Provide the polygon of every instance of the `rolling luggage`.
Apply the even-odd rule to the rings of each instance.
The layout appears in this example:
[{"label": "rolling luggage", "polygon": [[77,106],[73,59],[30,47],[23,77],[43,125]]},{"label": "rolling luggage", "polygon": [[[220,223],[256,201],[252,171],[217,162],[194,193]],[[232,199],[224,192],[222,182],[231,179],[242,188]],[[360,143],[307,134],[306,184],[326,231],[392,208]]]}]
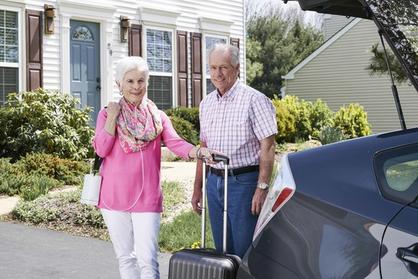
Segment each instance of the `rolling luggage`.
[{"label": "rolling luggage", "polygon": [[224,162],[225,169],[224,174],[225,190],[224,188],[225,198],[223,221],[223,253],[218,253],[213,249],[209,249],[205,248],[206,214],[206,181],[205,177],[206,167],[203,163],[203,167],[202,200],[202,204],[201,239],[201,244],[202,248],[198,249],[184,249],[174,253],[170,259],[169,266],[169,279],[235,279],[238,268],[241,260],[238,256],[232,255],[226,253],[227,241],[227,190],[228,168],[229,158],[221,155],[214,155],[214,161],[219,162]]}]

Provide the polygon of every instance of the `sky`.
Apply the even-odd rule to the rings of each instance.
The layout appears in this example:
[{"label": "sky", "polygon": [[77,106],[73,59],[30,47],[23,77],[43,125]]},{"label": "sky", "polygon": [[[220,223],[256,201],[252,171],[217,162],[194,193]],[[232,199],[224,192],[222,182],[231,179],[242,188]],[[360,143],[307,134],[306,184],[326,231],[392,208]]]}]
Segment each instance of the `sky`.
[{"label": "sky", "polygon": [[265,7],[267,8],[273,6],[278,6],[286,11],[292,9],[296,9],[303,12],[304,14],[305,16],[305,23],[312,25],[318,28],[318,29],[321,28],[321,19],[320,21],[321,15],[317,14],[319,13],[308,11],[309,12],[304,12],[301,9],[297,1],[290,1],[289,0],[287,4],[284,4],[283,0],[245,0],[250,6],[255,7]]}]

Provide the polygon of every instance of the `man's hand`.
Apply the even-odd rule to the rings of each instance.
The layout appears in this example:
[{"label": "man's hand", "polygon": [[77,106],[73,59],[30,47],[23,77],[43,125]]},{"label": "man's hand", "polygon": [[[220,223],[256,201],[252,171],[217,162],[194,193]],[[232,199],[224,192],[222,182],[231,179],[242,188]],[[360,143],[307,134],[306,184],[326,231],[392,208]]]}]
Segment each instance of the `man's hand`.
[{"label": "man's hand", "polygon": [[202,210],[202,190],[201,188],[195,187],[193,193],[191,202],[192,204],[193,209],[196,213],[200,215]]},{"label": "man's hand", "polygon": [[253,196],[252,202],[252,206],[251,211],[253,215],[259,215],[260,213],[265,200],[268,193],[268,189],[264,189],[257,188]]}]

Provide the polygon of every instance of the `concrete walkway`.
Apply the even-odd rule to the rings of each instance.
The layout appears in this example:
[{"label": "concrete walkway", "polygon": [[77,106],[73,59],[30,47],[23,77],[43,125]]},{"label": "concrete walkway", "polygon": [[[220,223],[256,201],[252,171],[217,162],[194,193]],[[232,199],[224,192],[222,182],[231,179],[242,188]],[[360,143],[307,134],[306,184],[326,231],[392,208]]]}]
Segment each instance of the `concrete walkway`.
[{"label": "concrete walkway", "polygon": [[[119,278],[118,269],[111,242],[104,241],[92,238],[73,236],[63,232],[58,232],[46,229],[42,229],[25,225],[6,222],[0,222],[0,278],[15,279],[42,279],[46,278],[53,279],[75,279],[93,278],[108,279]],[[161,180],[178,181],[185,183],[187,188],[191,191],[195,172],[195,162],[162,162]],[[0,215],[9,213],[15,206],[18,201],[18,197],[0,197]],[[161,253],[159,257],[161,279],[168,279],[168,264],[171,254]]]}]

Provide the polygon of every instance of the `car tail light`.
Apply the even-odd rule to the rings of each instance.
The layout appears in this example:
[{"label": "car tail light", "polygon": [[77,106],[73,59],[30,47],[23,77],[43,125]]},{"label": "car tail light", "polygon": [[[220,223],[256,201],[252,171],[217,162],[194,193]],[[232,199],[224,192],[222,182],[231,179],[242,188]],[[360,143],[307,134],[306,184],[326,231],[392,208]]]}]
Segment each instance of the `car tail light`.
[{"label": "car tail light", "polygon": [[253,241],[269,221],[283,206],[292,196],[294,193],[296,188],[294,180],[290,168],[287,155],[284,155],[279,166],[277,167],[277,171],[276,176],[267,196],[264,204],[260,213],[254,234]]}]

